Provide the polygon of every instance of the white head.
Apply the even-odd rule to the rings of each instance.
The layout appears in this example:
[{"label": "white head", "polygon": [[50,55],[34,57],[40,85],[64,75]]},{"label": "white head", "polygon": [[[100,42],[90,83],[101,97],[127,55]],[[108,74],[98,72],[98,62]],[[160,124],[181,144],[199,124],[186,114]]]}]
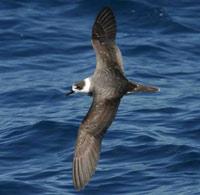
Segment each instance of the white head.
[{"label": "white head", "polygon": [[90,87],[91,89],[91,81],[89,77],[72,85],[72,91],[76,93],[80,92],[81,93],[90,93],[91,91]]}]

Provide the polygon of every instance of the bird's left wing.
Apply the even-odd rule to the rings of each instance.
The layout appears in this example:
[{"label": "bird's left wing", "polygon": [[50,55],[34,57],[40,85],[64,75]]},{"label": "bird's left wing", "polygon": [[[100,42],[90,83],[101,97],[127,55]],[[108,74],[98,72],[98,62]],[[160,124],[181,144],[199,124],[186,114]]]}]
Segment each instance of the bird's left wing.
[{"label": "bird's left wing", "polygon": [[98,101],[94,98],[91,106],[85,118],[80,126],[77,140],[75,148],[75,152],[73,162],[73,181],[75,188],[79,190],[83,188],[89,181],[91,177],[94,173],[98,162],[100,151],[102,138],[107,129],[111,124],[114,118],[118,108],[121,99],[103,100],[98,100]]}]

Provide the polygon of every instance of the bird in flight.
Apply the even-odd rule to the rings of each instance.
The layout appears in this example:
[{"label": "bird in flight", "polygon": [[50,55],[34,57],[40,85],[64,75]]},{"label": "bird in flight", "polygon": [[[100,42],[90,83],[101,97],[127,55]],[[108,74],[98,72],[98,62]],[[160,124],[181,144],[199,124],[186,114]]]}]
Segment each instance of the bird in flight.
[{"label": "bird in flight", "polygon": [[94,173],[99,159],[102,140],[106,131],[113,121],[119,106],[121,98],[125,95],[130,93],[145,92],[155,92],[159,89],[153,86],[148,86],[130,81],[125,77],[121,53],[115,42],[116,34],[116,22],[115,17],[111,8],[106,7],[101,10],[97,16],[92,29],[92,45],[96,54],[96,68],[93,74],[89,77],[72,85],[71,90],[67,95],[74,93],[87,93],[93,97],[93,102],[88,112],[84,118],[79,128],[75,149],[73,161],[73,179],[74,187],[78,190],[83,189]]}]

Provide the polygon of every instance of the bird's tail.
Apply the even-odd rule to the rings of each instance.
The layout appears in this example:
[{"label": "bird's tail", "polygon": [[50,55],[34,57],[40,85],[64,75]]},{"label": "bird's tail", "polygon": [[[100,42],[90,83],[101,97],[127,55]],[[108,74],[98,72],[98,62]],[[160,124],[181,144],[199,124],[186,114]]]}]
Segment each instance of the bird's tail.
[{"label": "bird's tail", "polygon": [[127,94],[139,92],[148,92],[153,93],[151,92],[156,92],[160,91],[160,89],[154,86],[147,86],[142,84],[130,82],[129,81],[128,86]]}]

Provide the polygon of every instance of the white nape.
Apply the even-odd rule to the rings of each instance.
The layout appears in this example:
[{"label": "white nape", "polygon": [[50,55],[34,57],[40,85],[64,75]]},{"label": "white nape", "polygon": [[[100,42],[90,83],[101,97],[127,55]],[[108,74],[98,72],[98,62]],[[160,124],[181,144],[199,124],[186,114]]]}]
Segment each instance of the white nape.
[{"label": "white nape", "polygon": [[88,78],[84,79],[85,84],[82,90],[80,91],[84,93],[89,93],[90,91],[91,84],[91,80],[88,76]]}]

